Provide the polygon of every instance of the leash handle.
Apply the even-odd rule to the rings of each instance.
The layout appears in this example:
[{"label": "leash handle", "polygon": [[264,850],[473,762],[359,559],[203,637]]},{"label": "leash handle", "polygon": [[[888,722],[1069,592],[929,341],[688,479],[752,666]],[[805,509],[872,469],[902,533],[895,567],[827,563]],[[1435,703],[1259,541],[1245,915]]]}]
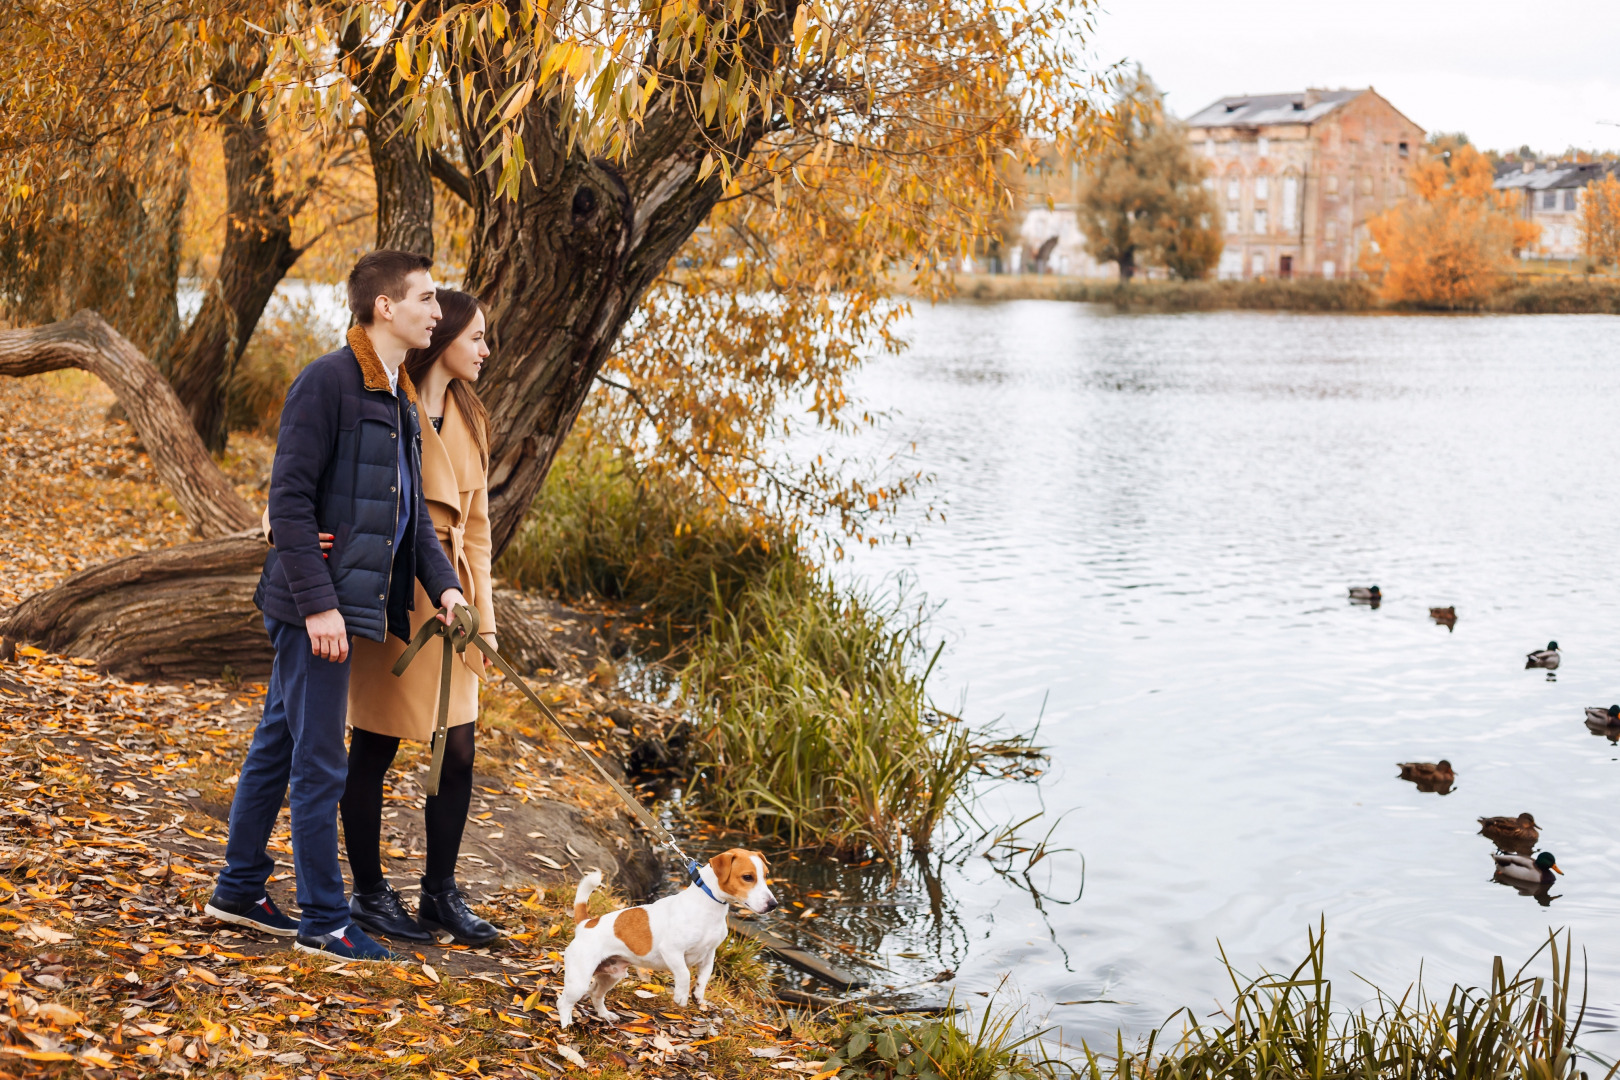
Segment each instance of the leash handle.
[{"label": "leash handle", "polygon": [[438,795],[447,740],[449,703],[454,655],[465,651],[469,642],[477,637],[480,616],[475,608],[458,604],[452,612],[440,611],[450,615],[451,621],[447,624],[436,615],[420,627],[393,668],[393,674],[397,677],[401,675],[425,644],[435,635],[443,638],[438,691],[438,704],[434,731],[430,741],[431,751],[430,768],[423,787],[427,796]]}]

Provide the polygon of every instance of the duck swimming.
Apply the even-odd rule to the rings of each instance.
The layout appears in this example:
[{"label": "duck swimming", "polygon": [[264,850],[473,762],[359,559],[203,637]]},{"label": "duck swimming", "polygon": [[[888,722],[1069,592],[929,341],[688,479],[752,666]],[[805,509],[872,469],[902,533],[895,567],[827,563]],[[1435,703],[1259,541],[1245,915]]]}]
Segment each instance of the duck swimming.
[{"label": "duck swimming", "polygon": [[1612,705],[1606,709],[1602,707],[1585,707],[1586,720],[1590,724],[1599,724],[1613,726],[1620,725],[1620,705]]},{"label": "duck swimming", "polygon": [[1549,852],[1543,851],[1533,859],[1526,856],[1493,852],[1493,859],[1496,865],[1496,877],[1525,885],[1550,886],[1555,880],[1554,874],[1564,873],[1557,865],[1555,856]]},{"label": "duck swimming", "polygon": [[1451,786],[1455,781],[1455,774],[1449,761],[1443,759],[1437,763],[1417,762],[1398,763],[1401,779],[1414,782],[1421,791],[1448,794]]},{"label": "duck swimming", "polygon": [[1527,654],[1526,669],[1539,668],[1554,670],[1558,668],[1561,661],[1561,655],[1556,641],[1550,641],[1546,649],[1532,652]]},{"label": "duck swimming", "polygon": [[1446,607],[1430,607],[1428,616],[1437,624],[1446,626],[1449,630],[1453,629],[1457,620],[1456,610],[1454,606]]},{"label": "duck swimming", "polygon": [[1398,767],[1401,771],[1400,778],[1410,780],[1420,780],[1433,781],[1440,780],[1453,781],[1455,777],[1452,765],[1448,760],[1443,759],[1436,763],[1418,762],[1398,763]]},{"label": "duck swimming", "polygon": [[1481,834],[1499,842],[1533,843],[1539,839],[1539,830],[1532,815],[1526,812],[1515,817],[1499,816],[1478,818]]},{"label": "duck swimming", "polygon": [[1381,592],[1379,586],[1375,584],[1369,587],[1350,587],[1348,591],[1349,597],[1352,601],[1377,604],[1381,599]]}]

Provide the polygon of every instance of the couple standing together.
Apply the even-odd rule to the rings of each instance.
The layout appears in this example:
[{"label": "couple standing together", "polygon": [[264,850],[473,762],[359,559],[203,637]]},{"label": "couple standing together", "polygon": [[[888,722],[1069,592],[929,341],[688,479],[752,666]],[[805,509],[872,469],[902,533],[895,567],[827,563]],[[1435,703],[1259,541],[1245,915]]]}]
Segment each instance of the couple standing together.
[{"label": "couple standing together", "polygon": [[[398,959],[367,933],[420,944],[442,929],[467,944],[487,944],[499,931],[470,910],[455,881],[455,865],[471,797],[481,655],[470,649],[452,667],[449,724],[439,791],[426,799],[426,861],[415,918],[383,875],[379,853],[384,779],[402,737],[429,742],[434,725],[440,665],[419,662],[397,679],[390,672],[410,636],[441,608],[475,606],[484,635],[494,647],[486,412],[471,387],[487,355],[485,311],[470,294],[435,288],[425,256],[385,250],[364,255],[348,276],[348,301],[354,320],[345,347],[314,360],[293,382],[283,406],[264,526],[271,546],[255,596],[276,654],[263,714],[240,774],[230,815],[226,862],[206,911],[224,921],[296,939],[295,948],[348,960]],[[289,796],[299,921],[280,912],[265,890],[275,863],[265,851],[284,796]],[[346,903],[336,835],[341,815],[354,893]],[[345,751],[345,721],[354,731]]]}]

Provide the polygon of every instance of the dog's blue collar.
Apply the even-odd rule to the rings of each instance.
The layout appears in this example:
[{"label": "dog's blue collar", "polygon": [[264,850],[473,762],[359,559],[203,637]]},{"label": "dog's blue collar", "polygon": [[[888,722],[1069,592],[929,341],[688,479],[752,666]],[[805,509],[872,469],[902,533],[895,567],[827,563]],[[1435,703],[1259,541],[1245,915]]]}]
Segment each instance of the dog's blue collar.
[{"label": "dog's blue collar", "polygon": [[687,870],[692,883],[699,887],[710,899],[725,906],[726,901],[719,898],[712,892],[701,877],[701,864],[695,859],[688,862]]}]

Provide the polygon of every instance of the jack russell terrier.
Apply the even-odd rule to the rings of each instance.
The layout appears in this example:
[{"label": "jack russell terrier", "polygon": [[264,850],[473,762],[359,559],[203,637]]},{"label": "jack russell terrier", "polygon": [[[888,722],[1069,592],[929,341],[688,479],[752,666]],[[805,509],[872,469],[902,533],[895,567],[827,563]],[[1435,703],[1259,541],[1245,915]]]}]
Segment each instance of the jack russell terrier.
[{"label": "jack russell terrier", "polygon": [[694,875],[692,884],[682,891],[649,905],[621,909],[599,917],[587,918],[589,897],[603,882],[599,870],[586,874],[577,887],[574,906],[576,934],[564,953],[564,984],[557,1003],[561,1028],[571,1026],[575,1003],[588,996],[602,1019],[614,1023],[618,1016],[607,1008],[604,995],[626,975],[631,965],[669,971],[674,977],[673,1001],[678,1006],[687,1006],[691,988],[690,966],[697,966],[696,1000],[703,1004],[717,949],[727,934],[728,901],[736,901],[763,915],[779,906],[767,883],[767,863],[760,852],[734,848],[715,856]]}]

